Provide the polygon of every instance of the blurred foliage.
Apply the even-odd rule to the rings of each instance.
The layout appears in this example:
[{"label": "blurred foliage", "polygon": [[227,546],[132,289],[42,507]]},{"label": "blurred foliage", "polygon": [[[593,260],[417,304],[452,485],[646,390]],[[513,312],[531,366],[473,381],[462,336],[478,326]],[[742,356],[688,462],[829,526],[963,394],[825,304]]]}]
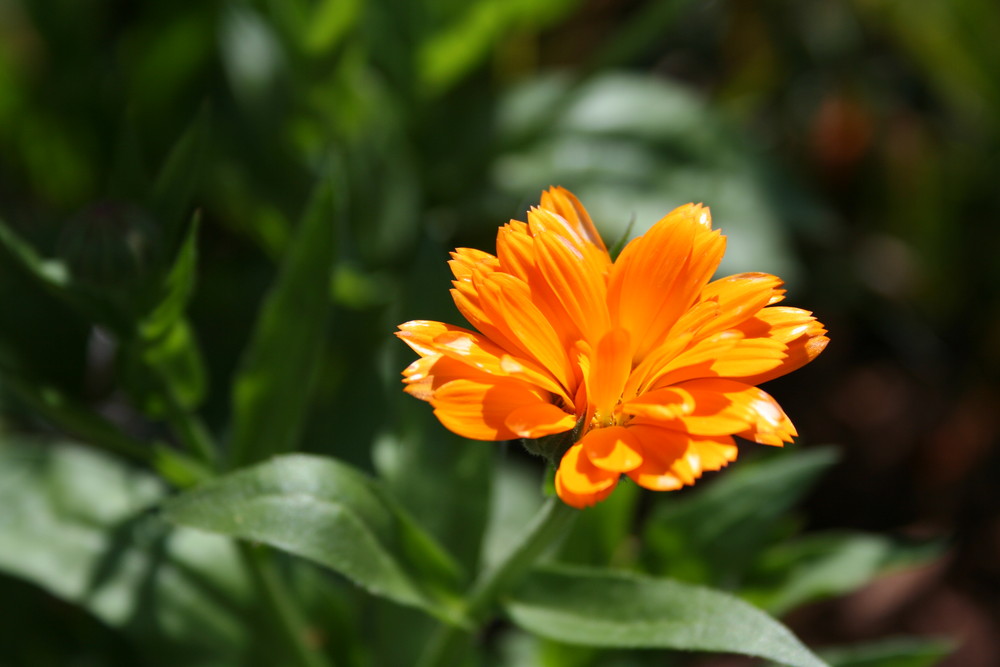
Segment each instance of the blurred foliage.
[{"label": "blurred foliage", "polygon": [[[704,200],[731,241],[724,271],[765,270],[787,279],[793,303],[814,309],[834,332],[830,352],[802,374],[772,387],[809,440],[843,442],[839,466],[832,449],[810,448],[744,463],[691,491],[653,498],[628,485],[584,515],[537,579],[583,571],[578,586],[608,576],[624,588],[652,578],[723,589],[779,616],[821,598],[849,593],[886,571],[936,558],[940,544],[912,546],[883,532],[930,525],[933,536],[955,536],[956,563],[971,564],[965,586],[995,615],[999,578],[986,536],[996,523],[1000,308],[1000,201],[995,182],[1000,136],[1000,9],[986,0],[803,0],[797,3],[477,0],[232,0],[162,3],[0,0],[0,498],[0,591],[21,610],[0,632],[1,664],[281,664],[291,648],[266,608],[281,605],[284,585],[309,629],[308,645],[335,664],[409,665],[434,627],[428,619],[347,582],[452,618],[456,586],[494,564],[541,504],[539,466],[512,447],[462,441],[399,392],[398,372],[410,359],[389,334],[396,323],[415,318],[458,321],[448,298],[447,251],[456,246],[491,248],[497,224],[519,216],[550,183],[568,186],[587,204],[608,242],[645,229],[675,205]],[[512,620],[483,637],[490,664],[572,666],[682,663],[682,654],[587,647],[569,630],[538,639],[514,628],[528,613],[562,615],[542,588],[509,604]],[[951,646],[923,639],[824,651],[830,664],[887,667],[934,664]],[[371,551],[324,552],[284,519],[305,512],[317,532],[342,530]],[[270,544],[311,562],[166,522],[158,509],[176,492],[249,464],[169,503],[175,521]],[[341,465],[360,490],[348,500],[303,492],[310,473],[341,480]],[[271,468],[319,458],[270,458],[297,450],[330,457],[308,474],[269,478]],[[412,572],[435,572],[436,590],[414,588]],[[259,524],[227,513],[246,502]]]}]

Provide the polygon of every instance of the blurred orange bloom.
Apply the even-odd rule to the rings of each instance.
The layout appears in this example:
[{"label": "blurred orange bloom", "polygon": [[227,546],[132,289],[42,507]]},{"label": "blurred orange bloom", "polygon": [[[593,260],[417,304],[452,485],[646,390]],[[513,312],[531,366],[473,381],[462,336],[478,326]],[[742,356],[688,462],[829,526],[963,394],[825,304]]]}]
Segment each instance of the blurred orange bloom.
[{"label": "blurred orange bloom", "polygon": [[710,281],[724,254],[725,238],[711,228],[710,210],[699,205],[680,206],[626,246],[614,262],[584,208],[569,191],[555,186],[542,194],[540,205],[529,210],[526,223],[514,219],[499,229],[496,255],[463,247],[452,253],[453,297],[458,308],[476,331],[432,321],[410,321],[396,334],[421,356],[403,372],[407,393],[431,403],[439,420],[454,433],[477,440],[535,439],[565,434],[539,442],[557,443],[556,489],[561,500],[575,507],[589,506],[609,496],[623,473],[648,490],[673,490],[692,483],[706,470],[717,470],[738,456],[733,435],[776,447],[792,440],[796,430],[777,402],[755,385],[797,369],[815,358],[829,342],[824,328],[807,310],[773,305],[784,299],[779,278],[764,273],[747,273]]}]

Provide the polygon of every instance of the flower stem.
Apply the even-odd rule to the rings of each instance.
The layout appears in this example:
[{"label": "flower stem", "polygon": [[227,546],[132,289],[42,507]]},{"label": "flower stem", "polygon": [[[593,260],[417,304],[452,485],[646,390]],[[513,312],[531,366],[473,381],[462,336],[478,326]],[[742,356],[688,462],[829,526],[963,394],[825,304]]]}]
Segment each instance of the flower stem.
[{"label": "flower stem", "polygon": [[[559,542],[565,535],[579,511],[552,496],[545,503],[529,525],[522,537],[498,563],[491,568],[482,572],[472,587],[467,598],[467,616],[476,627],[480,627],[490,618],[497,601],[547,550]],[[449,625],[441,627],[428,643],[418,664],[422,667],[449,667],[459,664],[462,655],[467,648],[470,639],[468,630]]]},{"label": "flower stem", "polygon": [[322,653],[307,644],[305,633],[306,623],[299,609],[295,604],[284,582],[275,570],[269,554],[265,549],[241,541],[239,544],[240,554],[258,589],[264,594],[268,609],[285,639],[295,664],[301,667],[331,667],[330,663]]}]

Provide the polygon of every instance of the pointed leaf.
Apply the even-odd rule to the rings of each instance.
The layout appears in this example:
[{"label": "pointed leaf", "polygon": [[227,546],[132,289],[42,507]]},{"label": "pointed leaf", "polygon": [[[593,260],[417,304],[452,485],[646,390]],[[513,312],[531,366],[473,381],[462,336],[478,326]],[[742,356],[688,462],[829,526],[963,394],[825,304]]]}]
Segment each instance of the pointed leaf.
[{"label": "pointed leaf", "polygon": [[186,237],[175,258],[172,266],[156,287],[156,295],[148,313],[139,324],[139,335],[146,340],[154,340],[163,336],[183,317],[194,288],[197,265],[197,238],[199,227],[199,217],[196,213],[191,222]]},{"label": "pointed leaf", "polygon": [[775,544],[764,553],[748,576],[749,585],[740,591],[741,596],[774,614],[782,614],[802,604],[822,598],[849,593],[859,588],[887,570],[924,565],[942,554],[942,544],[901,545],[883,536],[854,533],[828,533],[807,534],[796,540]]},{"label": "pointed leaf", "polygon": [[169,501],[164,508],[166,518],[175,523],[258,542],[262,542],[329,567],[374,593],[406,605],[420,607],[443,618],[456,619],[455,611],[450,606],[457,595],[458,568],[447,554],[407,517],[372,479],[351,467],[328,458],[290,454],[222,477]]},{"label": "pointed leaf", "polygon": [[504,605],[511,618],[523,630],[554,640],[586,646],[629,648],[656,648],[733,653],[767,658],[792,667],[822,667],[826,664],[814,655],[783,625],[760,610],[739,599],[715,590],[642,575],[583,568],[562,567],[542,569],[529,574]]},{"label": "pointed leaf", "polygon": [[176,231],[190,215],[189,207],[200,183],[207,148],[210,125],[210,113],[208,107],[203,107],[181,137],[176,142],[156,177],[152,192],[151,208],[167,231],[167,247],[173,247],[179,235]]},{"label": "pointed leaf", "polygon": [[660,505],[647,523],[644,537],[647,545],[644,555],[650,570],[698,583],[732,583],[738,580],[775,533],[786,513],[808,490],[820,474],[837,460],[836,452],[831,448],[813,448],[791,452],[739,466],[703,489],[697,488],[689,496]]},{"label": "pointed leaf", "polygon": [[944,638],[910,637],[903,637],[889,640],[833,649],[824,650],[822,654],[832,667],[933,667],[940,664],[956,647],[952,640]]},{"label": "pointed leaf", "polygon": [[237,466],[263,459],[272,454],[294,450],[309,401],[309,397],[320,362],[330,314],[329,285],[335,250],[335,223],[339,208],[338,196],[329,180],[324,180],[319,186],[286,254],[277,279],[260,310],[255,328],[244,354],[232,394],[233,414],[232,462]]}]

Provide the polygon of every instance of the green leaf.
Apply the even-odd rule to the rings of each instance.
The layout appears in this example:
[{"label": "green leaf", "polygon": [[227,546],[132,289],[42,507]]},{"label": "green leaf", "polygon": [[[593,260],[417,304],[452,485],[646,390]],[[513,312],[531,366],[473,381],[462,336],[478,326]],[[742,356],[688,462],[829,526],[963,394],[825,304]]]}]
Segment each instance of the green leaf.
[{"label": "green leaf", "polygon": [[629,648],[653,648],[734,653],[767,658],[792,667],[821,667],[826,664],[814,655],[783,625],[760,610],[739,599],[718,591],[665,579],[593,569],[560,567],[541,569],[529,574],[504,605],[513,622],[526,631],[554,640],[586,646]]},{"label": "green leaf", "polygon": [[446,620],[457,621],[459,616],[454,605],[457,598],[458,567],[428,535],[418,528],[373,480],[353,468],[332,459],[303,455],[286,455],[222,477],[183,494],[165,504],[166,519],[179,524],[267,544],[334,569],[371,592],[403,604],[420,607]]},{"label": "green leaf", "polygon": [[153,456],[153,450],[125,435],[113,424],[93,411],[78,403],[54,386],[40,382],[33,378],[23,377],[6,369],[3,379],[4,388],[10,390],[46,420],[57,426],[86,440],[93,445],[138,462],[149,463]]},{"label": "green leaf", "polygon": [[242,359],[232,394],[233,414],[232,463],[237,466],[261,460],[272,454],[290,451],[295,448],[320,363],[330,315],[329,286],[335,251],[335,232],[340,203],[332,181],[325,178],[318,186],[294,239],[288,248],[278,277],[260,310],[256,325]]},{"label": "green leaf", "polygon": [[748,576],[749,586],[741,591],[741,595],[774,614],[780,615],[800,605],[817,599],[848,593],[864,585],[888,569],[901,566],[906,567],[923,564],[940,555],[940,545],[901,546],[882,536],[858,534],[821,533],[806,536],[793,541],[776,544],[764,553]]},{"label": "green leaf", "polygon": [[488,55],[492,46],[506,38],[513,29],[539,28],[564,16],[579,0],[556,0],[540,3],[529,0],[478,0],[477,2],[452,4],[459,11],[448,17],[447,24],[424,41],[419,52],[420,73],[423,88],[436,93],[450,86]]},{"label": "green leaf", "polygon": [[940,638],[922,638],[901,638],[834,649],[828,649],[821,652],[823,656],[832,667],[934,667],[955,650],[955,643],[951,640]]},{"label": "green leaf", "polygon": [[660,504],[646,525],[644,558],[651,571],[695,582],[733,585],[738,582],[755,557],[775,535],[786,513],[812,485],[819,475],[836,461],[836,451],[831,448],[814,448],[803,450],[781,452],[765,459],[736,466],[704,489],[696,488],[691,495],[677,499],[670,498]]},{"label": "green leaf", "polygon": [[314,5],[312,14],[300,38],[307,53],[316,56],[329,52],[340,40],[347,30],[356,23],[361,12],[362,3],[358,0],[322,0]]},{"label": "green leaf", "polygon": [[0,436],[0,501],[5,509],[0,515],[0,571],[31,582],[64,601],[77,604],[107,624],[129,635],[143,665],[245,664],[241,657],[255,638],[243,615],[253,606],[249,589],[230,541],[195,531],[170,527],[149,510],[164,496],[164,486],[151,474],[132,469],[118,459],[66,443],[45,442]]},{"label": "green leaf", "polygon": [[146,308],[147,312],[136,325],[135,336],[123,341],[121,351],[123,379],[138,406],[149,415],[161,418],[174,407],[188,411],[200,405],[206,393],[207,376],[201,354],[192,330],[184,315],[194,289],[197,260],[197,237],[199,221],[197,214],[192,221],[185,239],[170,268],[157,284],[150,286],[154,296],[146,297],[150,304]]},{"label": "green leaf", "polygon": [[119,312],[96,294],[73,282],[69,268],[65,262],[55,259],[45,259],[27,242],[0,220],[0,247],[19,265],[49,291],[82,314],[94,321],[103,323],[120,332],[128,330],[128,325],[122,318]]},{"label": "green leaf", "polygon": [[495,446],[467,440],[440,430],[427,407],[411,400],[403,409],[399,419],[400,433],[397,438],[385,433],[376,442],[371,456],[380,478],[396,498],[407,498],[407,510],[455,556],[465,571],[476,572],[490,505],[491,475],[495,458]]},{"label": "green leaf", "polygon": [[203,361],[190,327],[185,319],[178,320],[156,340],[134,339],[122,344],[120,360],[123,370],[122,378],[139,407],[147,414],[160,419],[174,409],[190,410],[196,408],[204,398],[207,382]]},{"label": "green leaf", "polygon": [[202,168],[206,161],[207,146],[210,127],[210,108],[204,106],[171,150],[156,177],[151,194],[151,209],[167,231],[167,247],[173,248],[179,235],[178,231],[183,223],[190,215],[190,206],[201,180]]},{"label": "green leaf", "polygon": [[156,294],[149,312],[140,322],[138,326],[139,335],[145,340],[155,340],[164,336],[183,317],[194,288],[197,266],[197,238],[199,227],[199,217],[196,213],[191,222],[186,237],[174,260],[173,264],[156,289]]}]

